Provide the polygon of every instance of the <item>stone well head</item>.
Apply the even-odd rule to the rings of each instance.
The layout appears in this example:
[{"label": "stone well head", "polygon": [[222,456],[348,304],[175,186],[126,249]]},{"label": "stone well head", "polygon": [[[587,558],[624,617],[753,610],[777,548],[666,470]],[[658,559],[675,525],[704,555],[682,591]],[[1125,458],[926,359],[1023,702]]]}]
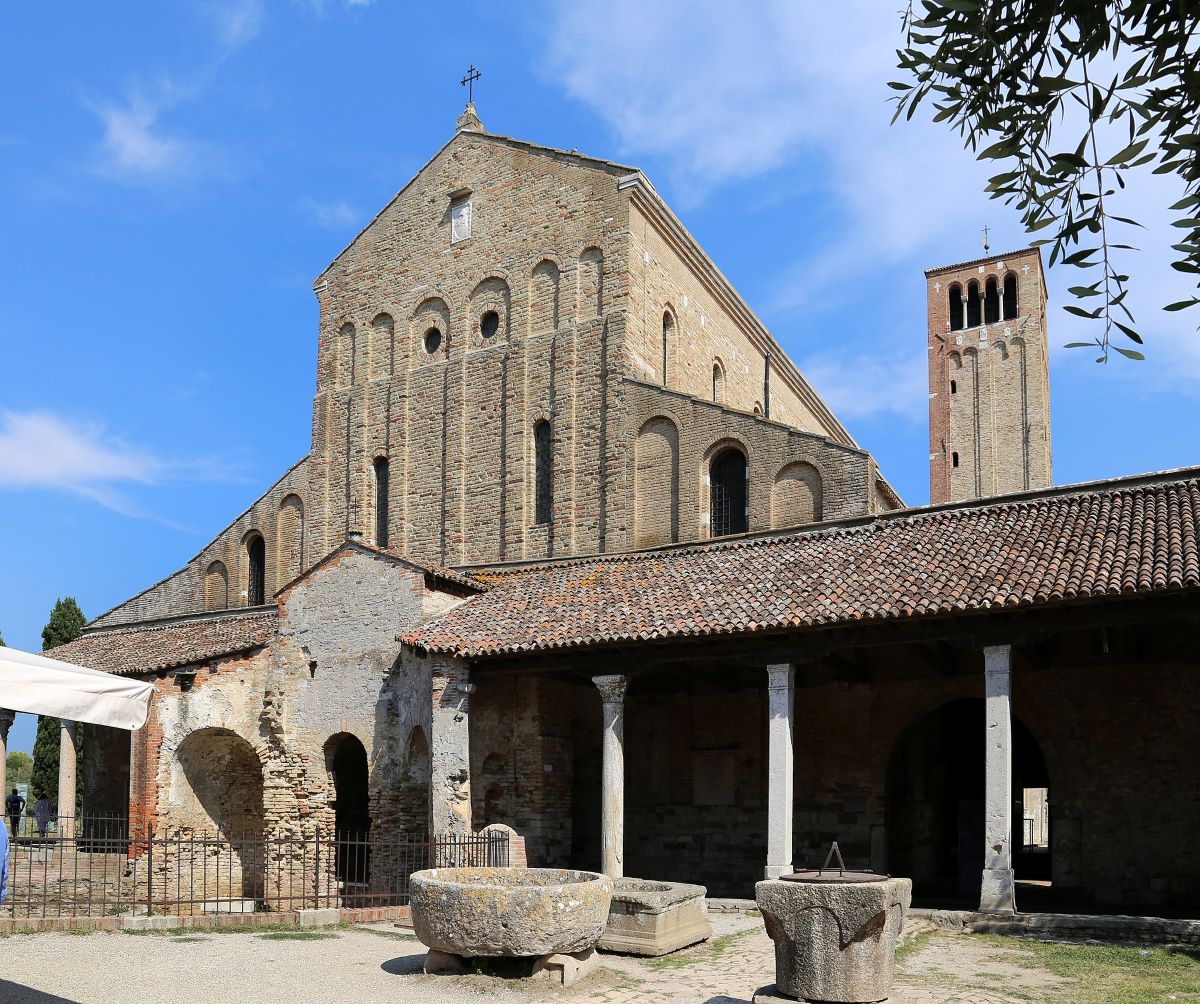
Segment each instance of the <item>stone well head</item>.
[{"label": "stone well head", "polygon": [[562,869],[524,868],[439,868],[416,872],[410,878],[410,897],[415,933],[429,948],[465,957],[531,957],[582,951],[595,945],[605,928],[612,896],[613,880],[599,873]]}]

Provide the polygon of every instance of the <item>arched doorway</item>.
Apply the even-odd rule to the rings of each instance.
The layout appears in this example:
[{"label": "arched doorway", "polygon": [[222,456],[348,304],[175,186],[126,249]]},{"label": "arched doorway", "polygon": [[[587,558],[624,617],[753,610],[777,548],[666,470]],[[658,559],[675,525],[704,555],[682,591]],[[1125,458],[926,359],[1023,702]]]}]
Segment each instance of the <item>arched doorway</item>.
[{"label": "arched doorway", "polygon": [[369,801],[369,770],[365,747],[357,737],[348,733],[340,733],[331,737],[325,744],[325,759],[334,787],[335,832],[338,848],[336,864],[336,876],[340,881],[350,883],[366,883],[369,872],[369,833],[371,825]]},{"label": "arched doorway", "polygon": [[248,741],[227,728],[204,728],[187,735],[176,751],[172,766],[173,806],[159,821],[160,835],[183,838],[168,845],[179,860],[165,862],[166,893],[169,897],[171,877],[187,875],[191,886],[180,886],[180,892],[191,896],[203,886],[210,901],[261,899],[265,897],[263,770],[258,753]]},{"label": "arched doorway", "polygon": [[[978,901],[984,858],[985,708],[983,699],[960,699],[946,704],[922,716],[905,731],[895,745],[889,761],[886,781],[888,871],[913,878],[915,895],[921,899]],[[1012,797],[1014,870],[1018,879],[1049,879],[1050,847],[1048,824],[1038,825],[1034,843],[1026,847],[1030,829],[1024,805],[1048,804],[1050,783],[1044,758],[1033,735],[1015,716],[1012,723],[1013,749],[1013,792]]]}]

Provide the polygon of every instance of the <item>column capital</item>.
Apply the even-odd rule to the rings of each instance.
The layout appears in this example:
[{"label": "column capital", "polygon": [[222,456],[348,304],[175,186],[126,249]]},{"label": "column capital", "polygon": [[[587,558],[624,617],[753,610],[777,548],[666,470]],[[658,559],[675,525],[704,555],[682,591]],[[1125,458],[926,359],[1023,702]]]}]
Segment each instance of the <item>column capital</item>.
[{"label": "column capital", "polygon": [[1011,644],[985,646],[983,649],[985,673],[1005,673],[1010,671],[1011,665]]},{"label": "column capital", "polygon": [[793,663],[767,664],[766,669],[768,676],[768,688],[773,690],[784,689],[792,689],[794,682],[795,667]]},{"label": "column capital", "polygon": [[605,704],[618,704],[623,702],[628,684],[628,678],[623,675],[600,675],[592,677],[592,681],[600,691],[602,700]]},{"label": "column capital", "polygon": [[8,731],[15,720],[16,712],[8,709],[0,708],[0,735],[6,739]]}]

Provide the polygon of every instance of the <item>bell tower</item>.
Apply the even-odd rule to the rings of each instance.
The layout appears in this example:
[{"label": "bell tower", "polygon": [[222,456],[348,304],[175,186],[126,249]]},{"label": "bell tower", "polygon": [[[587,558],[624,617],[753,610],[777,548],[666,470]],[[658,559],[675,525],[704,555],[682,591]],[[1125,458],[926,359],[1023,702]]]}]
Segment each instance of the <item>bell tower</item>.
[{"label": "bell tower", "polygon": [[930,461],[930,502],[937,503],[985,497],[1046,487],[1052,484],[1046,310],[1047,294],[1039,249],[1026,249],[927,270]]}]

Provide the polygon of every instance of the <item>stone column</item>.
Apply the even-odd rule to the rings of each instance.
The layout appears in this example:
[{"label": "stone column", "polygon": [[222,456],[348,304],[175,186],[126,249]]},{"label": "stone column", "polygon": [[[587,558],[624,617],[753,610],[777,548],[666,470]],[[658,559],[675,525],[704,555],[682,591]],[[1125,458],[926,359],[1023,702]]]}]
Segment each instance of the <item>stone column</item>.
[{"label": "stone column", "polygon": [[794,696],[794,666],[790,664],[768,665],[768,833],[767,862],[764,872],[765,879],[773,879],[792,872],[794,779],[793,743]]},{"label": "stone column", "polygon": [[984,647],[986,720],[985,749],[985,817],[984,824],[985,846],[980,908],[981,912],[1012,913],[1016,910],[1011,848],[1012,814],[1011,669],[1011,645]]},{"label": "stone column", "polygon": [[593,681],[601,693],[603,710],[602,803],[602,871],[612,879],[623,877],[624,789],[624,699],[627,686],[627,677],[620,675],[593,676]]},{"label": "stone column", "polygon": [[432,676],[432,709],[430,743],[430,821],[433,838],[442,841],[453,836],[463,837],[472,834],[469,729],[470,694],[474,691],[469,669],[465,664],[453,659],[444,659],[434,664]]},{"label": "stone column", "polygon": [[0,709],[0,807],[10,793],[8,788],[6,772],[7,742],[10,728],[15,719],[15,712],[5,709]]},{"label": "stone column", "polygon": [[77,783],[77,761],[75,745],[75,738],[77,726],[76,722],[60,719],[60,744],[58,798],[57,810],[59,819],[58,832],[60,838],[72,838],[75,834],[76,789]]}]

